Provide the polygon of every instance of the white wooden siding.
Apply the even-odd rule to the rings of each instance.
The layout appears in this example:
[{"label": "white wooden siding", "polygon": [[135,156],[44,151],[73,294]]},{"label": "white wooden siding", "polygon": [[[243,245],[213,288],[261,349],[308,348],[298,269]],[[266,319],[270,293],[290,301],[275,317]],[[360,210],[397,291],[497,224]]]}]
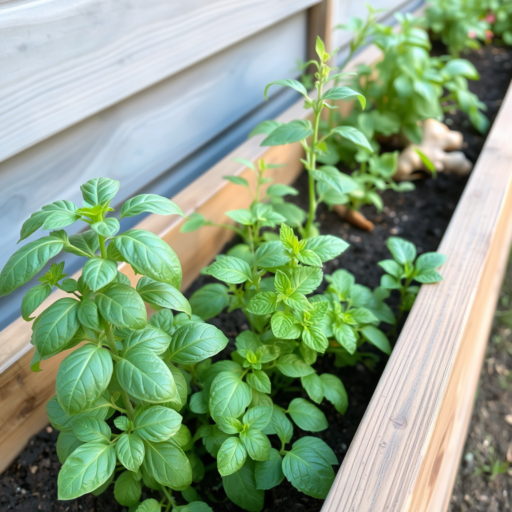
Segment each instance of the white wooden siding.
[{"label": "white wooden siding", "polygon": [[21,0],[0,5],[0,161],[125,98],[208,57],[261,30],[320,1],[318,0],[38,0]]}]

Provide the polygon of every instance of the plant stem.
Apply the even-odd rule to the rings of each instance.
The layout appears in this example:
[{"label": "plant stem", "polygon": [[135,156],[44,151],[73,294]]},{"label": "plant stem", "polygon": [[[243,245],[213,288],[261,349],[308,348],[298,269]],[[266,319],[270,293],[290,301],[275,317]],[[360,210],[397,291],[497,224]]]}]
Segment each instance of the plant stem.
[{"label": "plant stem", "polygon": [[[134,410],[129,398],[127,392],[123,390],[121,394],[127,413],[129,419],[133,421],[134,415]],[[115,356],[118,356],[118,351],[115,342],[115,340],[110,324],[106,330],[107,339],[109,346],[112,352]]]},{"label": "plant stem", "polygon": [[99,242],[100,246],[101,258],[106,259],[106,252],[105,241],[105,237],[99,235]]}]

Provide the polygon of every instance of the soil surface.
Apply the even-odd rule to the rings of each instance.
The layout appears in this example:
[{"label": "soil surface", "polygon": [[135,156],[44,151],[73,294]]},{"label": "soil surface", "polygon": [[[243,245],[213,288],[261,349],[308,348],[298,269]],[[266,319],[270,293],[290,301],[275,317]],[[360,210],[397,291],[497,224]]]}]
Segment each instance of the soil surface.
[{"label": "soil surface", "polygon": [[[372,234],[357,230],[323,207],[319,209],[322,234],[330,234],[342,237],[352,245],[340,258],[325,264],[324,272],[328,274],[339,268],[345,268],[354,274],[357,282],[374,288],[379,285],[381,272],[376,262],[389,257],[385,244],[388,236],[397,235],[416,243],[419,253],[436,250],[467,182],[466,178],[440,174],[436,180],[428,179],[416,182],[416,191],[399,195],[390,191],[383,194],[385,207],[381,215],[369,206],[362,211],[376,226]],[[60,466],[55,452],[56,432],[48,427],[32,438],[15,462],[0,477],[0,510],[68,512],[75,511],[98,512],[114,512],[128,510],[115,503],[111,488],[99,497],[88,495],[72,502],[57,502],[57,477]],[[336,373],[342,379],[348,392],[350,404],[347,413],[343,416],[327,403],[321,406],[331,426],[317,435],[331,445],[341,463],[370,400],[386,362],[384,356],[372,371],[361,364],[353,368],[335,368],[332,360],[327,356],[318,361],[322,372]],[[471,83],[470,87],[488,107],[487,116],[493,121],[512,77],[512,49],[489,46],[468,56],[483,76],[479,82]],[[285,481],[281,486],[266,493],[265,511],[285,511],[318,512],[322,505],[322,501],[303,495]],[[486,138],[475,132],[463,114],[450,113],[447,118],[451,128],[462,131],[466,142],[464,150],[469,159],[475,162]],[[232,340],[247,327],[243,314],[222,314],[212,322]],[[495,410],[489,405],[486,410],[500,418],[501,431],[508,428],[503,421],[503,412],[495,397],[503,393],[495,382],[485,394],[485,400],[494,400]],[[307,178],[303,173],[295,185],[301,192],[298,205],[306,207],[301,198],[306,198]],[[203,489],[211,496],[221,498],[218,481],[207,481]],[[458,497],[469,491],[464,476],[458,485],[454,503],[464,502]],[[211,504],[216,511],[240,511],[233,503]],[[201,276],[191,288],[189,293],[204,284],[207,278]],[[500,454],[506,453],[507,449],[503,444],[508,435],[496,451]],[[512,347],[512,336],[509,329],[509,347]],[[477,491],[481,497],[485,492],[480,486]],[[482,426],[482,436],[490,429]],[[460,506],[452,510],[469,510]],[[470,510],[490,510],[486,508],[474,508]],[[288,402],[291,397],[282,396]],[[499,507],[495,510],[510,510]],[[490,491],[486,490],[488,500]],[[470,498],[476,500],[473,493]],[[500,503],[507,500],[502,497]]]},{"label": "soil surface", "polygon": [[512,259],[510,259],[501,292],[477,392],[473,414],[463,454],[451,500],[449,512],[503,512],[512,510],[512,426]]}]

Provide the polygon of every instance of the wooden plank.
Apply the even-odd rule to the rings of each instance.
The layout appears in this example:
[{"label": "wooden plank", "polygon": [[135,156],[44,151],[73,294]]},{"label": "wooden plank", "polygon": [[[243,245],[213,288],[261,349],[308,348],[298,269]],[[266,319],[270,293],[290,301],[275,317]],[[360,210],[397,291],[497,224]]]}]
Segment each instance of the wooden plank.
[{"label": "wooden plank", "polygon": [[333,50],[333,33],[332,29],[333,23],[333,13],[334,5],[336,0],[323,0],[308,10],[308,60],[313,59],[317,59],[317,55],[315,49],[317,36],[321,37],[325,44],[326,51],[329,52]]},{"label": "wooden plank", "polygon": [[[92,177],[107,176],[121,181],[121,189],[115,201],[123,201],[182,161],[264,102],[263,91],[266,84],[279,78],[292,78],[297,76],[291,65],[297,58],[306,59],[306,12],[301,12],[282,21],[199,64],[153,86],[91,117],[0,164],[0,218],[4,219],[0,252],[0,268],[4,265],[16,244],[22,224],[33,212],[45,204],[64,198],[81,205],[80,185]],[[7,304],[8,299],[0,299],[0,308]],[[278,93],[279,89],[275,87],[270,90],[271,95]],[[30,240],[40,236],[36,233]],[[84,228],[78,225],[74,229]]]},{"label": "wooden plank", "polygon": [[315,4],[318,0],[198,0],[183,2],[163,0],[135,0],[128,2],[113,0],[33,0],[0,4],[0,28],[2,47],[0,64],[0,161],[160,81],[282,20]]},{"label": "wooden plank", "polygon": [[501,109],[439,249],[449,258],[441,270],[445,280],[437,285],[422,288],[340,470],[322,511],[392,512],[439,512],[446,510],[464,442],[481,365],[512,237],[512,126],[509,120],[512,113],[512,90],[511,86]]}]

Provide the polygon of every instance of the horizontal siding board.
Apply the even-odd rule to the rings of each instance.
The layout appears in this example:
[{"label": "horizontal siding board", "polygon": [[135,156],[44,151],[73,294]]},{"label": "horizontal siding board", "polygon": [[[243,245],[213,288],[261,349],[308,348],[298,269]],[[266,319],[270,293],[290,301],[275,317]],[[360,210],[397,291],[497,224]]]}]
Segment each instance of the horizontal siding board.
[{"label": "horizontal siding board", "polygon": [[[0,269],[14,250],[21,226],[31,213],[43,205],[59,199],[69,199],[80,205],[81,198],[78,186],[92,177],[105,176],[120,180],[122,184],[118,199],[123,200],[135,194],[163,175],[171,176],[178,164],[216,137],[220,138],[229,127],[262,105],[264,86],[271,81],[284,76],[291,77],[297,73],[292,69],[297,58],[306,59],[306,12],[301,12],[232,47],[97,114],[0,164],[0,218],[3,224],[2,243],[0,247]],[[18,308],[19,297],[14,305],[11,297],[0,298],[0,323],[4,324]],[[174,195],[180,189],[174,188],[167,191],[168,196]],[[272,88],[271,97],[279,94],[279,88]],[[31,239],[41,236],[38,231]],[[77,224],[76,229],[85,227]]]},{"label": "horizontal siding board", "polygon": [[0,157],[1,161],[83,119],[252,35],[318,2],[318,0],[216,0],[80,0],[31,0],[0,4]]}]

